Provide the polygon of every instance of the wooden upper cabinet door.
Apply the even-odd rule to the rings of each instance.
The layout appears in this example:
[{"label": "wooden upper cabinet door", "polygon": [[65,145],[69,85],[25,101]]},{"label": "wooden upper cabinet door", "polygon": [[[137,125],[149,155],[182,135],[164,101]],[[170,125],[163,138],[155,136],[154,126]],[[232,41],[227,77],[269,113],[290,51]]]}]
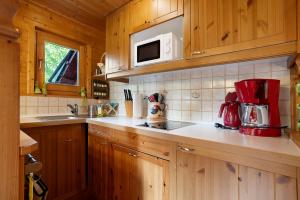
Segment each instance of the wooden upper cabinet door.
[{"label": "wooden upper cabinet door", "polygon": [[184,20],[185,40],[185,58],[201,57],[220,54],[260,47],[284,43],[296,40],[296,0],[184,0],[184,8],[185,16]]},{"label": "wooden upper cabinet door", "polygon": [[169,199],[169,179],[168,174],[169,166],[169,162],[165,160],[145,154],[123,147],[117,145],[113,145],[113,156],[114,162],[113,166],[114,188],[114,199],[123,200],[133,199],[150,200],[165,200]]},{"label": "wooden upper cabinet door", "polygon": [[129,42],[130,37],[129,33],[130,29],[130,7],[127,3],[126,5],[119,9],[119,36],[118,40],[119,46],[119,60],[120,58],[119,65],[119,69],[122,70],[128,70],[129,68],[129,51],[130,47]]},{"label": "wooden upper cabinet door", "polygon": [[[169,20],[167,19],[172,18],[180,15],[183,14],[183,0],[152,0],[152,9],[153,15],[152,13],[153,20],[157,20],[164,17],[165,19],[163,20]],[[169,14],[169,18],[168,16]]]},{"label": "wooden upper cabinet door", "polygon": [[256,169],[244,166],[239,166],[239,200],[250,200],[254,199],[259,200],[283,200],[287,199],[292,200],[297,200],[297,191],[296,178],[294,178],[274,173]]},{"label": "wooden upper cabinet door", "polygon": [[85,141],[84,131],[81,124],[71,125],[66,127],[62,129],[58,127],[57,138],[57,193],[58,197],[66,196],[71,195],[71,196],[79,192],[85,188],[85,144],[84,139]]},{"label": "wooden upper cabinet door", "polygon": [[129,28],[130,30],[129,21],[129,6],[125,5],[117,10],[106,18],[106,67],[107,73],[113,73],[122,70],[127,70],[129,62]]},{"label": "wooden upper cabinet door", "polygon": [[136,30],[140,30],[144,28],[145,27],[149,27],[150,23],[152,22],[153,16],[152,17],[153,11],[153,7],[152,0],[132,0],[134,1],[130,2],[130,24],[131,28],[130,33],[136,32]]}]

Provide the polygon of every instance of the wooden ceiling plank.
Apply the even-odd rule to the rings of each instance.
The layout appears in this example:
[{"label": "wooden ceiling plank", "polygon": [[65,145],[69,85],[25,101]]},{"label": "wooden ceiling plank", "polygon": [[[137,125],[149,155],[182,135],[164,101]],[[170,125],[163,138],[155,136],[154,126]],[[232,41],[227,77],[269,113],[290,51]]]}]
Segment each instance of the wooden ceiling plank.
[{"label": "wooden ceiling plank", "polygon": [[90,1],[82,0],[22,0],[24,1],[47,8],[55,12],[77,21],[83,24],[94,27],[101,30],[105,27],[105,18],[107,15],[123,5],[129,2],[131,0],[88,0]]}]

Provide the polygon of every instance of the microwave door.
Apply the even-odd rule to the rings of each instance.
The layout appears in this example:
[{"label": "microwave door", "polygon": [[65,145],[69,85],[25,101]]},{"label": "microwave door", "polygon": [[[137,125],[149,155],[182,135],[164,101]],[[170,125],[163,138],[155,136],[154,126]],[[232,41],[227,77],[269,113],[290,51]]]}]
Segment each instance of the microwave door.
[{"label": "microwave door", "polygon": [[161,56],[161,40],[157,39],[159,40],[157,40],[139,45],[136,48],[136,63],[139,67],[139,65],[144,65],[158,62],[162,59]]}]

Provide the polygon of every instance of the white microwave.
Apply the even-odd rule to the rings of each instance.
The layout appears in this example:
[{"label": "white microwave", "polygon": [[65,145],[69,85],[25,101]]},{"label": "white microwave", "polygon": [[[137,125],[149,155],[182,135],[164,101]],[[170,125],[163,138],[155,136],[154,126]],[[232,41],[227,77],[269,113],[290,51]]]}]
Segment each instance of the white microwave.
[{"label": "white microwave", "polygon": [[134,62],[134,66],[139,66],[151,64],[179,59],[179,42],[177,36],[171,32],[170,33],[162,34],[150,39],[145,40],[138,42],[134,44],[134,57],[133,55]]}]

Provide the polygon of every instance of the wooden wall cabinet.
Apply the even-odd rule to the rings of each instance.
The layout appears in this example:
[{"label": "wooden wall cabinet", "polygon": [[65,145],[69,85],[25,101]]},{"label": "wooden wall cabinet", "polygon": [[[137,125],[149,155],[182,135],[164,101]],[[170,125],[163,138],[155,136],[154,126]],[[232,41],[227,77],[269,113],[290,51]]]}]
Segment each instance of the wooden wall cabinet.
[{"label": "wooden wall cabinet", "polygon": [[184,46],[185,58],[189,58],[209,56],[255,48],[296,41],[296,9],[297,7],[296,0],[257,1],[251,0],[225,0],[184,0],[184,27],[185,37]]},{"label": "wooden wall cabinet", "polygon": [[[288,175],[282,175],[272,170],[271,166],[269,171],[268,171],[233,163],[207,157],[179,150],[177,154],[177,200],[192,199],[215,200],[278,200],[282,200],[286,199],[293,200],[297,200],[297,189],[296,178]],[[290,171],[292,174],[296,171]]]},{"label": "wooden wall cabinet", "polygon": [[181,15],[183,14],[183,0],[135,0],[131,2],[130,3],[130,17],[131,33],[140,31],[149,27],[163,22]]},{"label": "wooden wall cabinet", "polygon": [[129,5],[125,5],[117,10],[106,18],[106,61],[105,59],[106,67],[106,72],[107,74],[116,72],[124,70],[128,70],[129,66],[129,27],[130,29],[129,22]]},{"label": "wooden wall cabinet", "polygon": [[54,126],[31,128],[24,129],[22,130],[39,143],[39,150],[33,153],[43,164],[43,168],[41,174],[43,181],[47,184],[49,191],[47,199],[51,200],[54,199],[67,199],[80,193],[86,188],[85,154],[85,129],[83,124],[74,124],[76,125],[58,126]]}]

